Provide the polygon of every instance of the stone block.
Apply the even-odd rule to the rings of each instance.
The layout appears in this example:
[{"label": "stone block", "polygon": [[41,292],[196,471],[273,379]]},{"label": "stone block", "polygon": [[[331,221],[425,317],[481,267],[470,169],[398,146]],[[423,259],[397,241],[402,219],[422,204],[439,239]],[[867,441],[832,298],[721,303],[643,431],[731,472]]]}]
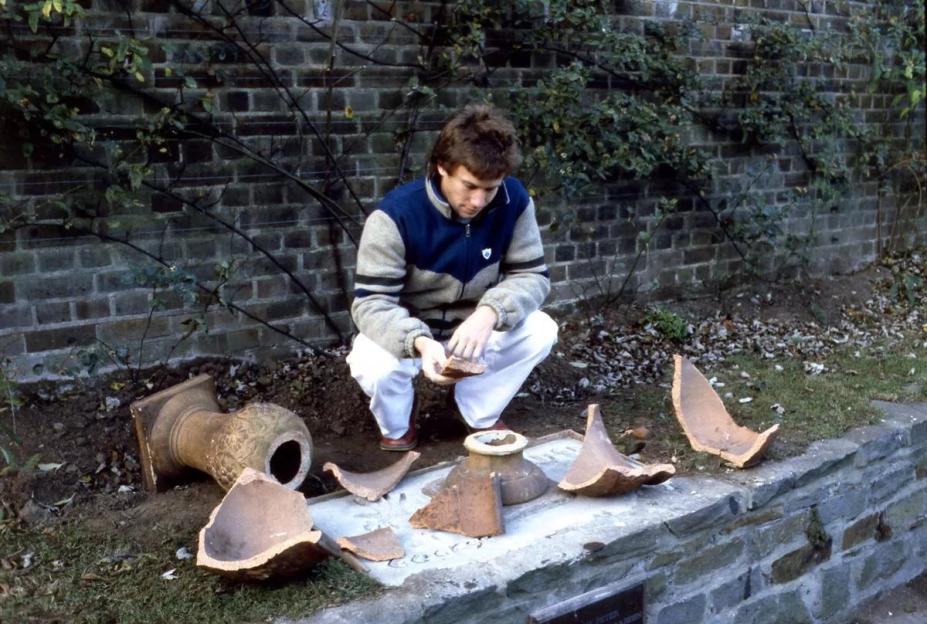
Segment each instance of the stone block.
[{"label": "stone block", "polygon": [[828,539],[826,543],[821,545],[806,544],[774,561],[771,567],[771,577],[774,584],[780,584],[787,583],[802,576],[812,568],[820,563],[829,559],[831,554],[831,540]]},{"label": "stone block", "polygon": [[876,538],[876,529],[879,523],[879,514],[874,513],[866,516],[860,519],[845,529],[842,538],[841,550],[848,550],[868,540]]},{"label": "stone block", "polygon": [[75,302],[74,306],[75,320],[85,320],[102,318],[110,315],[110,308],[109,299],[86,299]]},{"label": "stone block", "polygon": [[884,463],[873,467],[872,472],[863,475],[863,482],[868,483],[869,495],[869,506],[875,506],[891,498],[904,487],[916,480],[916,474],[915,467],[910,459],[906,458],[900,462]]},{"label": "stone block", "polygon": [[862,593],[869,589],[877,581],[886,580],[902,567],[907,557],[907,544],[902,541],[884,542],[866,558],[861,565],[857,585],[858,591]]},{"label": "stone block", "polygon": [[82,248],[78,251],[78,257],[81,266],[85,268],[95,268],[109,265],[112,261],[109,249],[105,246],[99,245]]},{"label": "stone block", "polygon": [[11,281],[0,282],[0,304],[5,304],[14,303],[16,296],[15,284]]},{"label": "stone block", "polygon": [[148,313],[152,305],[149,301],[149,293],[146,291],[129,291],[131,292],[118,293],[113,296],[115,315],[124,316]]},{"label": "stone block", "polygon": [[33,273],[36,267],[35,259],[33,253],[23,252],[17,253],[6,253],[0,254],[0,275],[7,277],[18,275]]},{"label": "stone block", "polygon": [[768,462],[752,468],[746,471],[738,471],[722,477],[733,484],[747,488],[746,508],[751,510],[763,507],[771,501],[792,489],[796,480],[796,473],[787,459],[781,462]]},{"label": "stone block", "polygon": [[886,421],[909,429],[910,443],[914,446],[927,442],[927,403],[907,404],[899,404],[873,400],[872,404],[886,414]]},{"label": "stone block", "polygon": [[0,311],[0,330],[4,330],[14,328],[31,327],[34,323],[33,311],[32,306],[26,305],[4,305]]},{"label": "stone block", "polygon": [[838,520],[847,521],[852,520],[865,510],[868,491],[862,487],[848,487],[843,491],[817,505],[817,510],[822,523],[826,525]]},{"label": "stone block", "polygon": [[145,318],[115,321],[101,324],[96,327],[96,334],[103,341],[113,346],[122,346],[136,344],[140,341],[143,335],[148,339],[163,337],[170,334],[168,318],[156,316],[149,320]]},{"label": "stone block", "polygon": [[36,252],[39,262],[39,271],[43,273],[51,273],[55,271],[63,271],[74,268],[74,250],[66,248],[64,249],[55,249],[42,249]]},{"label": "stone block", "polygon": [[808,523],[808,513],[800,512],[784,518],[758,530],[750,534],[755,555],[759,559],[763,559],[779,548],[805,539],[804,531]]},{"label": "stone block", "polygon": [[731,494],[706,507],[667,522],[667,527],[674,536],[688,536],[708,527],[719,526],[743,511],[745,505],[742,496],[738,494]]},{"label": "stone block", "polygon": [[909,443],[909,431],[892,422],[888,422],[883,425],[861,427],[850,432],[845,438],[851,442],[859,444],[859,449],[856,454],[855,465],[861,467],[883,458]]},{"label": "stone block", "polygon": [[674,579],[677,585],[685,585],[697,580],[711,577],[715,571],[731,565],[737,560],[744,551],[744,542],[738,538],[729,542],[705,549],[698,556],[682,561],[677,566]]},{"label": "stone block", "polygon": [[668,606],[662,609],[659,613],[656,620],[657,624],[678,624],[682,622],[702,622],[706,604],[706,598],[704,594],[698,594],[680,602]]},{"label": "stone block", "polygon": [[918,521],[925,518],[925,505],[927,505],[927,490],[921,490],[904,497],[900,500],[889,505],[885,510],[883,516],[884,523],[897,535],[909,529]]},{"label": "stone block", "polygon": [[820,571],[820,601],[815,611],[817,617],[823,619],[831,618],[847,608],[851,604],[850,585],[850,564],[842,562]]},{"label": "stone block", "polygon": [[88,346],[95,342],[96,334],[93,326],[77,326],[71,327],[30,332],[26,333],[26,348],[28,352],[35,353],[59,349]]},{"label": "stone block", "polygon": [[772,594],[761,597],[754,601],[741,606],[734,617],[734,624],[811,624],[813,620],[798,591],[798,589],[779,594]]},{"label": "stone block", "polygon": [[734,606],[750,598],[751,594],[751,571],[749,570],[726,582],[725,582],[710,592],[710,605],[711,613],[716,614],[726,609]]},{"label": "stone block", "polygon": [[70,306],[68,302],[52,302],[48,303],[39,303],[35,305],[36,322],[40,324],[49,324],[66,322],[70,320]]}]

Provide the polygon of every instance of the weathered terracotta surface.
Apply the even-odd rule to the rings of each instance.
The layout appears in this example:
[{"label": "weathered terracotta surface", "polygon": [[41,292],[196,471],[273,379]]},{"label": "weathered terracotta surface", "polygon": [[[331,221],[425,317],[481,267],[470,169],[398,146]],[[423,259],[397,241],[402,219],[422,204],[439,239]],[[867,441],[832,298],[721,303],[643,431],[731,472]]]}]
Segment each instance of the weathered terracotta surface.
[{"label": "weathered terracotta surface", "polygon": [[346,490],[369,501],[377,501],[396,486],[409,470],[412,464],[420,457],[420,453],[413,451],[409,451],[400,460],[389,466],[380,470],[368,473],[355,473],[343,469],[331,462],[326,462],[323,466],[323,470],[331,473]]},{"label": "weathered terracotta surface", "polygon": [[495,474],[499,475],[503,505],[513,505],[529,501],[542,495],[549,487],[550,481],[540,468],[523,457],[523,450],[527,445],[527,440],[523,435],[507,430],[490,430],[469,435],[463,442],[470,455],[462,462],[453,468],[445,480],[445,487],[477,476]]},{"label": "weathered terracotta surface", "polygon": [[302,420],[289,410],[273,404],[253,403],[233,413],[222,413],[216,400],[214,383],[210,375],[201,375],[131,404],[130,410],[134,417],[136,436],[139,444],[142,469],[146,490],[163,491],[189,478],[191,467],[208,473],[225,489],[229,489],[244,468],[248,467],[267,473],[289,488],[296,489],[307,476],[311,464],[312,448],[311,435]]},{"label": "weathered terracotta surface", "polygon": [[450,356],[446,361],[440,372],[441,375],[451,378],[460,378],[482,374],[486,371],[487,365],[482,362],[475,362],[454,356]]},{"label": "weathered terracotta surface", "polygon": [[462,534],[471,537],[483,537],[504,534],[500,480],[496,474],[485,474],[463,479],[438,491],[427,505],[416,511],[410,518],[410,525],[415,528],[426,528]]},{"label": "weathered terracotta surface", "polygon": [[756,464],[774,439],[778,429],[778,423],[760,434],[735,423],[725,408],[721,400],[708,381],[691,362],[679,355],[674,355],[675,366],[672,396],[676,417],[683,428],[693,449],[717,455],[739,468]]},{"label": "weathered terracotta surface", "polygon": [[285,487],[263,473],[246,467],[219,505],[212,511],[208,524],[199,532],[199,543],[196,565],[238,580],[262,580],[295,576],[305,571],[321,560],[337,552],[319,530],[312,530],[313,521],[303,495]]},{"label": "weathered terracotta surface", "polygon": [[384,527],[361,535],[349,537],[341,537],[336,540],[337,544],[343,549],[351,552],[364,559],[375,561],[387,561],[404,557],[405,552],[392,528]]},{"label": "weathered terracotta surface", "polygon": [[675,474],[675,468],[669,464],[640,464],[632,461],[617,450],[610,441],[602,420],[599,406],[595,403],[588,406],[586,430],[582,448],[576,459],[558,485],[563,490],[587,496],[605,496],[629,492],[643,485],[653,485],[667,480]]}]

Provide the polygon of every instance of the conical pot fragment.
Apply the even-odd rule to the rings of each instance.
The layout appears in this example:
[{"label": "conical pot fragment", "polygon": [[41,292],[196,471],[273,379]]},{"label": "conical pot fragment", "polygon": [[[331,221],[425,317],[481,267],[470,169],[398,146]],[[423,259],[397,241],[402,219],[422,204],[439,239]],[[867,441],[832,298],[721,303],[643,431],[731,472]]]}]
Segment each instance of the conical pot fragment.
[{"label": "conical pot fragment", "polygon": [[683,429],[693,449],[717,455],[739,468],[748,467],[758,462],[775,437],[779,424],[774,425],[760,434],[736,424],[724,406],[720,398],[708,381],[689,360],[679,355],[674,355],[675,365],[672,396],[676,417]]},{"label": "conical pot fragment", "polygon": [[643,485],[653,485],[667,480],[675,474],[675,467],[669,464],[654,464],[650,465],[633,462],[614,447],[609,438],[601,417],[599,404],[588,405],[586,430],[581,450],[576,459],[558,485],[559,489],[587,496],[606,496],[625,493],[638,488]]},{"label": "conical pot fragment", "polygon": [[368,473],[358,473],[345,470],[332,462],[326,462],[323,466],[323,470],[331,473],[348,492],[372,502],[377,501],[384,495],[396,487],[409,470],[412,464],[420,457],[420,453],[411,450],[395,463],[380,470]]}]

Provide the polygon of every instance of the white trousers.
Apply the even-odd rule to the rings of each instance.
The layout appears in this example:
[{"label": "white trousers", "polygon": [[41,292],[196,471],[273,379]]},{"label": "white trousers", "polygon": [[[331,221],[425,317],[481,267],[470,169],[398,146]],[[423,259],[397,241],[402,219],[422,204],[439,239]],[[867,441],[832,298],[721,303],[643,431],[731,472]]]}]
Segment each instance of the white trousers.
[{"label": "white trousers", "polygon": [[[489,339],[483,357],[488,369],[481,375],[465,378],[456,383],[455,398],[462,416],[472,428],[488,428],[496,422],[534,367],[548,355],[557,338],[558,326],[545,312],[535,311],[517,326],[506,332],[493,331]],[[363,334],[357,334],[347,360],[352,376],[371,400],[369,406],[384,437],[392,439],[400,438],[407,432],[414,395],[412,382],[421,369],[421,359],[398,359]]]}]

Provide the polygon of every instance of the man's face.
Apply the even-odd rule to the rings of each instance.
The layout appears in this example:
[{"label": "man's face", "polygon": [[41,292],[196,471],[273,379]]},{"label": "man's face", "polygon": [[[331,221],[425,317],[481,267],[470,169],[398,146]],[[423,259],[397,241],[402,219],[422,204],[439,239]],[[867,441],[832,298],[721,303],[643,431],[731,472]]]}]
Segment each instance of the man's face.
[{"label": "man's face", "polygon": [[482,179],[478,178],[462,165],[457,165],[450,173],[443,165],[438,165],[437,169],[441,177],[441,191],[444,196],[457,216],[464,219],[471,219],[479,214],[493,199],[501,186],[503,178],[493,179]]}]

